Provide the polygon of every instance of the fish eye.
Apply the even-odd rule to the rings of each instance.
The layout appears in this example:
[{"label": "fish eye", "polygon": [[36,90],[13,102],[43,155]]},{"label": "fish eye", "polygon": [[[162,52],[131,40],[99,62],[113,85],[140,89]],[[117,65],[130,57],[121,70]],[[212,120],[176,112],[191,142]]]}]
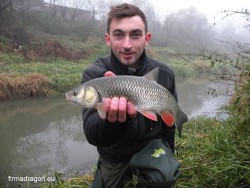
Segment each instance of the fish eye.
[{"label": "fish eye", "polygon": [[77,96],[78,94],[79,93],[75,91],[71,94],[74,96]]}]

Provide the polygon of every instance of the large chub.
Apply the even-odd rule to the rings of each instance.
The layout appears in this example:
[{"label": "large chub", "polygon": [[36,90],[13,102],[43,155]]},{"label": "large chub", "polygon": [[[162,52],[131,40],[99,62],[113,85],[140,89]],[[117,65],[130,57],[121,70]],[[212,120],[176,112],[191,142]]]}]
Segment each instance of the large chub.
[{"label": "large chub", "polygon": [[124,97],[135,105],[136,110],[142,114],[146,117],[154,121],[157,121],[157,114],[160,115],[166,126],[173,126],[175,123],[180,136],[181,135],[182,127],[183,123],[187,122],[188,120],[187,116],[182,112],[177,103],[175,99],[169,91],[165,88],[157,83],[159,68],[155,68],[142,77],[132,76],[122,76],[104,77],[91,80],[82,84],[66,93],[66,99],[73,103],[80,105],[84,108],[96,108],[101,118],[105,118],[106,114],[104,110],[103,111],[102,100],[103,98]]}]

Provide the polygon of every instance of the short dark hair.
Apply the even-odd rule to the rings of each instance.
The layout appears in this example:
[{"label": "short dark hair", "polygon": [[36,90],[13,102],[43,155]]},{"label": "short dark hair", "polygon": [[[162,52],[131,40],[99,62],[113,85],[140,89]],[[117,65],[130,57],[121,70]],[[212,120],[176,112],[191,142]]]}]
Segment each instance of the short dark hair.
[{"label": "short dark hair", "polygon": [[111,24],[113,18],[120,18],[136,16],[142,17],[141,18],[144,23],[145,27],[145,32],[147,32],[148,31],[147,20],[146,16],[142,10],[140,10],[140,8],[134,5],[128,3],[124,3],[119,5],[113,6],[110,7],[110,12],[108,13],[107,26],[107,32],[109,33],[110,28],[110,24]]}]

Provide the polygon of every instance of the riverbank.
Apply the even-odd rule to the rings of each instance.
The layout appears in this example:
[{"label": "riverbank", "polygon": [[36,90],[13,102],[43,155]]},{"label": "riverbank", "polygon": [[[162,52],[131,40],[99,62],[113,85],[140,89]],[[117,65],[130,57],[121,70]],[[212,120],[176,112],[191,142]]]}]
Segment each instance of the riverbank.
[{"label": "riverbank", "polygon": [[35,47],[30,46],[19,50],[15,50],[10,47],[10,41],[6,41],[7,39],[0,37],[0,46],[2,46],[0,57],[0,101],[32,97],[52,95],[56,93],[62,93],[74,86],[79,84],[83,70],[92,62],[96,55],[103,55],[102,48],[105,46],[99,46],[100,42],[98,39],[89,39],[88,42],[80,42],[79,46],[71,47],[64,43],[71,44],[70,39],[64,38],[64,41],[56,41],[55,36],[45,41],[41,40]]},{"label": "riverbank", "polygon": [[[93,47],[93,53],[90,55],[77,60],[71,59],[69,56],[67,60],[62,56],[58,57],[44,56],[42,60],[41,57],[34,53],[32,57],[27,57],[27,54],[31,54],[32,50],[24,50],[13,53],[14,52],[4,52],[0,53],[0,90],[1,88],[0,97],[0,101],[22,98],[32,97],[36,97],[52,95],[56,93],[62,93],[79,84],[84,69],[98,58],[108,54],[108,48],[97,39],[90,39],[83,44],[85,45],[89,44],[88,48],[85,47],[87,51],[91,51],[91,47],[95,46],[95,50]],[[164,62],[168,62],[170,66],[175,70],[177,79],[184,79],[196,74],[190,65],[185,65],[185,71],[182,71],[183,67],[179,66],[184,62],[176,62],[176,59],[168,58],[164,56],[161,56],[157,48],[149,47],[147,51],[150,57],[156,57]],[[60,46],[66,51],[67,47],[62,44]],[[58,46],[55,46],[55,49],[51,48],[53,50],[57,50]],[[69,52],[74,53],[73,48]],[[60,44],[59,42],[52,44]]]}]

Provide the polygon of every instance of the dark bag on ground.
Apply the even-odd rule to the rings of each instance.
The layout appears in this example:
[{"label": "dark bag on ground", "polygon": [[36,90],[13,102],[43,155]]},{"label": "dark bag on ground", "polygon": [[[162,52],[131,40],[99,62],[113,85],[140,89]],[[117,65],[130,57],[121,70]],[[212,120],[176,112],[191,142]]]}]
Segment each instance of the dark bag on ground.
[{"label": "dark bag on ground", "polygon": [[130,161],[131,168],[136,170],[138,178],[138,183],[146,185],[152,187],[162,187],[167,188],[173,186],[176,180],[180,175],[179,169],[181,165],[174,157],[172,151],[167,144],[164,144],[162,139],[154,139],[140,151],[134,155]]}]

